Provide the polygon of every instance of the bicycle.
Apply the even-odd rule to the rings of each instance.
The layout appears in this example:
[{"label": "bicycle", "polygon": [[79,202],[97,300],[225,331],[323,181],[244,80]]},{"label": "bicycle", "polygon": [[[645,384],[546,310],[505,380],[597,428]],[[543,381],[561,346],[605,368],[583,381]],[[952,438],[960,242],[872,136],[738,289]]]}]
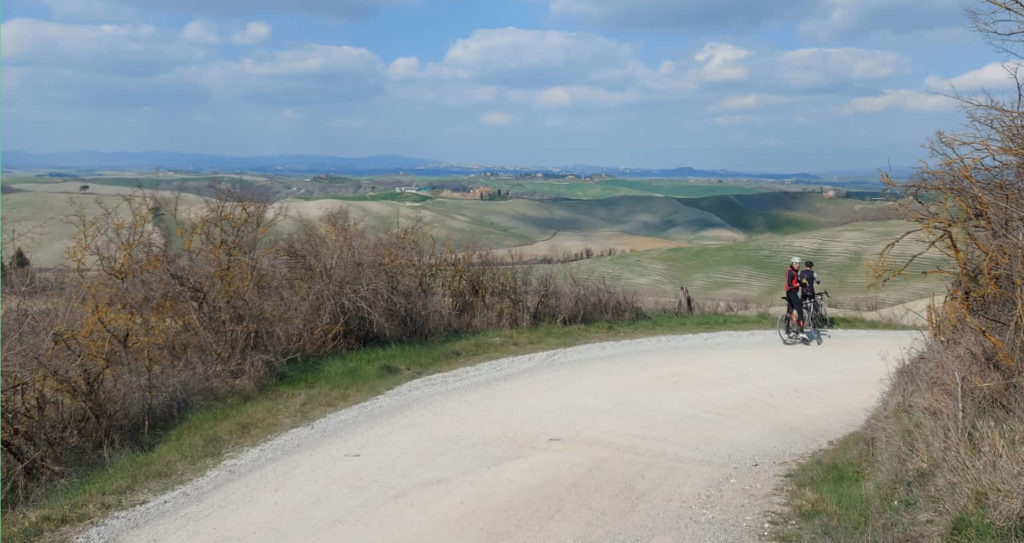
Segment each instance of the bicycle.
[{"label": "bicycle", "polygon": [[[813,340],[820,346],[822,342],[822,336],[819,329],[820,315],[814,308],[814,304],[809,300],[804,302],[806,331],[811,333],[803,335],[796,321],[797,316],[796,311],[787,311],[778,317],[777,324],[777,330],[783,344],[790,345],[798,343],[809,344]],[[788,300],[784,295],[781,299]]]},{"label": "bicycle", "polygon": [[834,323],[828,312],[828,304],[829,292],[826,290],[815,294],[813,306],[812,310],[815,323],[819,329],[828,329],[833,328]]}]

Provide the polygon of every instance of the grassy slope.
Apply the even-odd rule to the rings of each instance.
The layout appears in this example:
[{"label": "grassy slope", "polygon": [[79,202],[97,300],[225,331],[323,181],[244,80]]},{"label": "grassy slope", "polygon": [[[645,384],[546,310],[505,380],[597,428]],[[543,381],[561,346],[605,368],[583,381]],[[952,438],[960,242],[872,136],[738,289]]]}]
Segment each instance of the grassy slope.
[{"label": "grassy slope", "polygon": [[[121,202],[122,197],[118,195],[109,195],[66,193],[59,194],[40,192],[20,192],[2,196],[0,213],[5,243],[14,236],[20,236],[15,244],[24,248],[35,267],[51,267],[66,263],[64,251],[68,241],[74,236],[75,227],[67,221],[78,205],[91,217],[101,212],[101,205],[113,206]],[[194,195],[184,194],[181,199],[182,209],[194,209],[202,205],[202,199]]]},{"label": "grassy slope", "polygon": [[[334,358],[291,365],[277,380],[256,391],[213,402],[189,412],[177,426],[168,430],[154,450],[127,455],[48,491],[32,504],[2,515],[3,541],[63,540],[112,511],[137,504],[156,493],[163,492],[204,472],[229,455],[284,431],[312,421],[328,413],[365,400],[417,377],[497,358],[588,343],[666,334],[770,328],[774,321],[768,316],[697,315],[680,317],[660,316],[635,322],[607,323],[568,327],[548,325],[532,329],[494,331],[422,345],[401,345],[365,350]],[[847,327],[866,324],[850,322]]]},{"label": "grassy slope", "polygon": [[343,195],[316,197],[302,197],[301,200],[332,199],[346,201],[384,201],[414,203],[424,202],[431,199],[428,195],[411,192],[383,192],[381,193],[350,195]]},{"label": "grassy slope", "polygon": [[691,181],[683,179],[607,179],[590,182],[579,180],[553,180],[509,179],[496,178],[490,179],[469,180],[474,183],[485,184],[494,188],[511,191],[513,195],[527,195],[531,197],[548,198],[601,199],[619,196],[642,195],[654,195],[678,197],[699,197],[722,194],[740,194],[773,190],[775,186],[768,183],[717,183],[705,181]]},{"label": "grassy slope", "polygon": [[714,195],[755,193],[767,190],[763,184],[715,183],[691,182],[687,180],[667,179],[611,179],[606,181],[601,181],[600,185],[606,187],[618,187],[644,194],[655,194],[675,197],[696,198]]},{"label": "grassy slope", "polygon": [[997,526],[982,507],[950,519],[922,517],[920,509],[927,509],[913,479],[908,476],[902,487],[887,486],[872,476],[873,458],[871,438],[863,429],[841,438],[828,448],[814,454],[789,473],[784,491],[787,503],[784,510],[774,512],[771,517],[772,539],[784,543],[810,541],[922,541],[933,537],[924,535],[937,523],[946,540],[959,543],[1024,542],[1024,517],[1014,526]]},{"label": "grassy slope", "polygon": [[885,207],[847,199],[823,198],[817,193],[776,193],[765,193],[714,196],[703,198],[682,200],[686,205],[712,213],[736,228],[747,233],[768,233],[785,234],[809,230],[861,220],[876,220],[887,217],[890,213]]},{"label": "grassy slope", "polygon": [[[573,263],[567,268],[581,277],[604,277],[615,283],[644,288],[671,298],[680,286],[687,286],[696,298],[714,297],[774,304],[781,295],[784,271],[792,254],[814,260],[816,269],[823,277],[822,287],[830,291],[836,304],[872,309],[871,305],[886,306],[921,298],[944,289],[938,279],[901,279],[874,293],[867,291],[868,271],[865,263],[873,260],[883,245],[908,228],[903,221],[879,221],[851,224],[785,236],[766,234],[744,242],[725,245],[697,246],[659,250],[595,259]],[[938,257],[922,259],[920,267],[933,267],[939,263]],[[910,250],[904,247],[901,254]]]}]

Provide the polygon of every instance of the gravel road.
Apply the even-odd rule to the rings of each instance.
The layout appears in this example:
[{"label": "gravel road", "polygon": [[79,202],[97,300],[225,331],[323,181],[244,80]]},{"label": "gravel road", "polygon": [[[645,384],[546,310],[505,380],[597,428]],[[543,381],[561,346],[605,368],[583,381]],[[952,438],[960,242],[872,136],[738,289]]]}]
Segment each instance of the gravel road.
[{"label": "gravel road", "polygon": [[776,502],[779,477],[793,461],[860,425],[883,389],[890,372],[921,337],[919,332],[837,331],[820,346],[782,346],[774,332],[728,332],[603,343],[494,361],[410,382],[371,401],[338,412],[239,455],[190,484],[139,507],[118,514],[79,538],[83,541],[262,541],[443,542],[510,541],[756,541],[763,530],[764,512]]}]

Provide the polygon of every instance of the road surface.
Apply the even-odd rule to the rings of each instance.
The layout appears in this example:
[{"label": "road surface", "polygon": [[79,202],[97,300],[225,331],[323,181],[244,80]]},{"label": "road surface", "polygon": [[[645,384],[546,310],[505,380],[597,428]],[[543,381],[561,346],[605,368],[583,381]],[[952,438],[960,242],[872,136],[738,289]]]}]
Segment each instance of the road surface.
[{"label": "road surface", "polygon": [[417,380],[366,403],[339,412],[270,441],[225,463],[194,483],[117,516],[79,538],[83,540],[224,542],[343,541],[361,542],[592,541],[751,541],[763,533],[764,511],[777,501],[779,477],[794,461],[860,425],[883,389],[890,373],[922,335],[918,332],[837,331],[820,346],[783,346],[773,332],[729,332],[605,343],[500,360]]}]

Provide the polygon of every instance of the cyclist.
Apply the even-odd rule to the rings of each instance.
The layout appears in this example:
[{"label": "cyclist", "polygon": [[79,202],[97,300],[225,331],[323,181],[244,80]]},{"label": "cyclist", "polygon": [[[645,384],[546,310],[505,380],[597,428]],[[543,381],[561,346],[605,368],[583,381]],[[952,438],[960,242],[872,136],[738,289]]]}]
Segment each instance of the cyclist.
[{"label": "cyclist", "polygon": [[817,302],[815,296],[815,285],[820,283],[820,278],[817,273],[813,270],[814,262],[809,260],[804,263],[805,269],[799,272],[799,281],[801,289],[801,296],[803,301],[810,300],[811,304],[815,304],[815,310],[819,309],[816,306]]},{"label": "cyclist", "polygon": [[797,319],[798,333],[803,335],[804,317],[802,304],[800,294],[800,265],[802,261],[799,257],[795,256],[791,258],[791,263],[786,272],[786,276],[785,293],[787,301],[787,313],[792,319],[792,313],[795,308],[797,314]]}]

